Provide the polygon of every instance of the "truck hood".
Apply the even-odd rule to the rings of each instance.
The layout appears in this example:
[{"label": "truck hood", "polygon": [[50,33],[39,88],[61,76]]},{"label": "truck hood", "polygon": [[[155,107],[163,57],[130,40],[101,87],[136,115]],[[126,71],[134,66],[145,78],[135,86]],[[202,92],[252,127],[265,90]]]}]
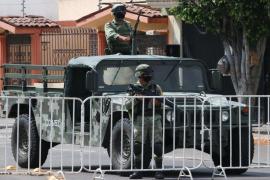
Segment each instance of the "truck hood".
[{"label": "truck hood", "polygon": [[[175,97],[182,97],[193,98],[195,97],[200,101],[206,106],[217,107],[233,107],[231,108],[238,107],[246,107],[246,104],[245,104],[235,101],[228,100],[225,96],[217,94],[212,94],[196,93],[176,92],[164,92],[163,95],[168,97],[168,99],[171,99]],[[120,105],[124,103],[125,103],[125,98],[122,97],[128,97],[128,93],[119,93],[117,94],[104,94],[104,96],[107,96],[112,97],[112,101],[114,104],[118,104]],[[198,103],[197,106],[201,106],[203,104]],[[192,105],[190,103],[186,105],[188,106]]]},{"label": "truck hood", "polygon": [[241,103],[236,101],[228,100],[225,96],[218,94],[212,94],[196,93],[192,93],[180,92],[182,93],[176,92],[163,92],[164,96],[170,96],[175,97],[180,96],[191,97],[195,97],[203,102],[205,106],[219,107],[246,107],[246,104]]}]

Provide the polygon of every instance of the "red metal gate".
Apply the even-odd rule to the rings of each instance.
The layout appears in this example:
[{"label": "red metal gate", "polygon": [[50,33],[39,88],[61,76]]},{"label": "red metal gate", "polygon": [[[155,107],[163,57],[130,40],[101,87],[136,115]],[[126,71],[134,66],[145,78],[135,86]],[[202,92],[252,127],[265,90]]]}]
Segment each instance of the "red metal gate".
[{"label": "red metal gate", "polygon": [[41,34],[41,57],[43,65],[66,65],[71,58],[81,56],[94,56],[98,53],[97,49],[98,45],[97,38],[97,33],[95,30],[88,28],[62,28],[58,30],[50,30],[46,31]]},{"label": "red metal gate", "polygon": [[29,35],[8,35],[7,38],[7,63],[12,64],[30,64],[31,62],[31,39]]}]

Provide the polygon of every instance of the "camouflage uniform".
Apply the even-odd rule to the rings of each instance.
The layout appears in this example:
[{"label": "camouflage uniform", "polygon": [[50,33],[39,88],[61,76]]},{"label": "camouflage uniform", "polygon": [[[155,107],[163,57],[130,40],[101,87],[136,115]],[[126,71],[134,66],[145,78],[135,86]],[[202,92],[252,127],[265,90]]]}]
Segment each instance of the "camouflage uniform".
[{"label": "camouflage uniform", "polygon": [[124,20],[119,22],[116,21],[116,20],[112,20],[114,21],[105,24],[105,33],[106,39],[110,53],[113,54],[119,53],[128,55],[131,54],[131,45],[130,43],[120,42],[117,38],[119,34],[125,36],[130,36],[131,32],[132,32],[132,28],[130,23]]},{"label": "camouflage uniform", "polygon": [[[147,140],[150,140],[150,143],[152,141],[153,116],[155,116],[155,119],[154,119],[154,143],[162,143],[162,124],[161,124],[162,116],[161,116],[161,109],[160,109],[160,106],[155,106],[155,114],[153,114],[153,104],[149,102],[152,101],[152,98],[146,98],[144,99],[144,109],[143,108],[142,105],[142,100],[134,99],[134,109],[133,112],[134,112],[134,141],[140,143],[144,143],[144,145]],[[148,84],[144,86],[142,86],[145,90],[146,91],[153,94],[153,95],[158,96],[162,95],[162,91],[159,85],[152,83],[151,82]],[[131,111],[132,111],[132,100],[130,100],[126,103],[126,107],[129,110],[130,118],[132,114],[131,114]],[[144,135],[142,139],[142,127],[144,127]],[[144,119],[143,118],[142,116],[142,110],[144,110]],[[136,85],[140,85],[139,82]],[[143,123],[142,120],[144,120],[144,125]],[[157,101],[157,98],[156,101]]]},{"label": "camouflage uniform", "polygon": [[131,44],[128,42],[123,42],[117,39],[119,35],[123,36],[127,36],[126,37],[131,35],[132,29],[131,24],[127,21],[124,20],[125,12],[126,14],[126,9],[124,5],[122,4],[117,4],[112,7],[112,12],[115,17],[113,21],[106,23],[104,28],[107,44],[108,46],[106,54],[114,54],[119,53],[127,55],[131,54]]},{"label": "camouflage uniform", "polygon": [[[153,103],[153,98],[144,98],[144,100],[140,98],[135,98],[133,101],[134,107],[132,112],[132,99],[129,99],[126,104],[126,107],[129,111],[129,116],[131,117],[133,112],[134,122],[133,120],[134,128],[134,149],[135,159],[134,164],[137,169],[141,168],[141,160],[142,156],[141,154],[142,146],[142,142],[144,145],[144,147],[148,147],[152,145],[154,140],[154,152],[156,156],[155,159],[157,168],[162,168],[162,143],[163,139],[162,120],[162,115],[161,104]],[[150,81],[147,84],[143,85],[138,82],[134,85],[140,86],[144,89],[143,93],[138,95],[147,96],[158,96],[162,95],[162,91],[160,86]],[[136,172],[129,178],[133,179],[139,178],[138,174],[140,173]],[[146,65],[139,65],[136,69],[137,72],[138,67],[142,67],[142,69],[150,66]],[[144,154],[149,152],[152,149],[144,149]],[[139,71],[139,74],[135,74],[136,77],[139,77],[141,75]],[[153,105],[155,105],[155,110],[153,114]],[[161,101],[157,98],[155,98],[155,101]],[[152,134],[154,128],[154,138]],[[132,95],[137,95],[135,94],[129,94]],[[153,122],[155,123],[153,127]],[[153,119],[154,116],[154,120]]]}]

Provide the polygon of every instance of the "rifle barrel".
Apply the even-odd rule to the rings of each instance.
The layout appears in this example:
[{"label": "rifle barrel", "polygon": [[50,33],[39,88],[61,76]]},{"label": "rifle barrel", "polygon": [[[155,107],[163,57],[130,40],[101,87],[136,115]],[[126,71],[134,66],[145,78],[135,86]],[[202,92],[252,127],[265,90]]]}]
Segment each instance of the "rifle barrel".
[{"label": "rifle barrel", "polygon": [[136,51],[137,50],[136,47],[136,35],[138,26],[140,19],[140,17],[142,13],[142,8],[139,12],[136,22],[134,26],[133,32],[132,35],[132,50],[131,54],[133,55],[137,54]]}]

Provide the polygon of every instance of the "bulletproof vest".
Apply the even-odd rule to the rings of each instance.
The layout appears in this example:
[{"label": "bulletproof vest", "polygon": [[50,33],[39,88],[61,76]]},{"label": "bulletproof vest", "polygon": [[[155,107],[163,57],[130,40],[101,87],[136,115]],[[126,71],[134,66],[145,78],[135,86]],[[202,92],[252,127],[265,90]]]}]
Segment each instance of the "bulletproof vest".
[{"label": "bulletproof vest", "polygon": [[[113,40],[109,42],[108,43],[108,47],[111,54],[122,53],[120,54],[130,55],[131,53],[131,44],[127,44],[119,41],[117,40]],[[117,33],[124,36],[130,36],[131,31],[130,27],[128,23],[124,21],[123,24],[119,25],[117,25],[113,22],[110,22],[110,25],[114,30]]]},{"label": "bulletproof vest", "polygon": [[[157,85],[155,84],[151,84],[145,88],[142,94],[142,95],[147,96],[158,96],[160,95],[158,91],[157,90]],[[144,115],[147,116],[152,116],[153,112],[153,104],[149,102],[152,101],[153,98],[145,98],[144,101]],[[135,115],[142,115],[143,105],[143,101],[139,101],[139,103],[137,103],[135,109],[134,108],[135,112],[136,110]],[[161,108],[156,106],[155,108],[156,112],[160,110],[160,109]],[[157,98],[156,99],[157,101]]]}]

